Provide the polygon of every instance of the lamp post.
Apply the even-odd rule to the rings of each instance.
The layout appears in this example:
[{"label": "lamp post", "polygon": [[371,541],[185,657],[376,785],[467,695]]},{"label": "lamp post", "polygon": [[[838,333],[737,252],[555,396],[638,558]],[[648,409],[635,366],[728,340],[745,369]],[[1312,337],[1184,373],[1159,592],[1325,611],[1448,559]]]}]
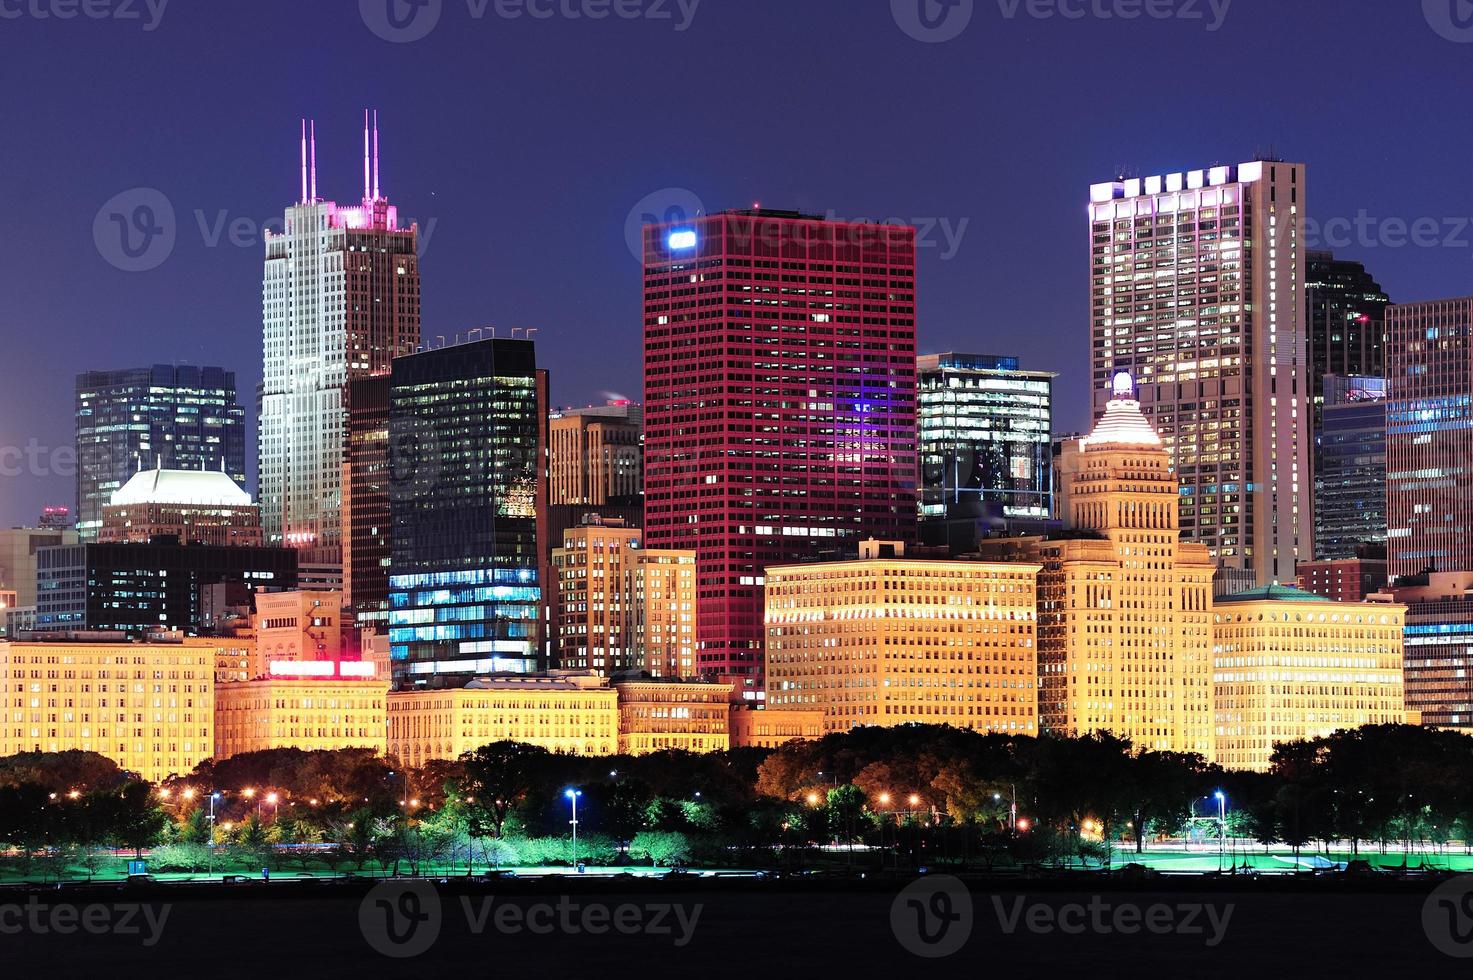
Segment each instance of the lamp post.
[{"label": "lamp post", "polygon": [[1219,789],[1213,794],[1219,805],[1219,870],[1221,870],[1225,852],[1226,834],[1225,811],[1225,794]]},{"label": "lamp post", "polygon": [[577,842],[578,824],[577,810],[578,806],[578,799],[581,795],[581,791],[570,788],[565,791],[565,797],[571,801],[572,807],[572,817],[571,821],[572,833],[572,859],[573,867],[576,874],[578,867],[578,846]]}]

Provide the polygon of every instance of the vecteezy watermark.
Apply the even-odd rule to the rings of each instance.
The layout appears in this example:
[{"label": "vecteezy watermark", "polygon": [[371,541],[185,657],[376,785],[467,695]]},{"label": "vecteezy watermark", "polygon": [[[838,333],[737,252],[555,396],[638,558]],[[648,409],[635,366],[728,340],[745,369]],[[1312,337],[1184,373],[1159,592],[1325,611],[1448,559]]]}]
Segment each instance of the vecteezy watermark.
[{"label": "vecteezy watermark", "polygon": [[170,0],[0,0],[0,20],[72,20],[79,17],[92,20],[113,20],[121,22],[139,22],[144,32],[152,32],[159,27]]},{"label": "vecteezy watermark", "polygon": [[912,954],[925,958],[939,958],[949,956],[960,950],[970,938],[973,927],[973,907],[970,892],[962,881],[952,876],[938,875],[921,878],[906,886],[893,900],[890,915],[892,931],[900,945]]},{"label": "vecteezy watermark", "polygon": [[[159,267],[172,255],[180,237],[180,223],[171,199],[154,187],[136,187],[115,195],[101,206],[94,217],[92,230],[94,243],[100,256],[113,267],[126,272],[145,272]],[[206,248],[226,246],[247,249],[259,248],[267,237],[284,232],[284,219],[280,217],[261,219],[232,214],[226,209],[194,208],[189,225]],[[418,227],[417,253],[422,259],[427,251],[439,220],[432,217]],[[407,229],[418,222],[406,217],[399,220],[399,227]]]},{"label": "vecteezy watermark", "polygon": [[[492,932],[504,935],[529,934],[539,936],[605,935],[650,936],[681,949],[691,943],[705,906],[663,902],[619,903],[576,900],[566,895],[552,901],[509,902],[490,896],[462,896],[458,902],[469,932],[476,937]],[[432,947],[440,935],[445,915],[444,904],[433,885],[424,881],[386,881],[374,886],[359,906],[359,926],[369,946],[385,956],[403,959],[421,955]]]},{"label": "vecteezy watermark", "polygon": [[1473,43],[1473,0],[1422,0],[1423,15],[1430,27],[1442,38],[1457,43]]},{"label": "vecteezy watermark", "polygon": [[[971,219],[966,217],[957,218],[930,216],[920,216],[910,218],[888,217],[872,223],[897,227],[915,227],[915,245],[918,250],[939,249],[939,258],[944,261],[954,258],[959,251]],[[825,216],[827,221],[854,223],[852,219],[846,219],[831,210]]]},{"label": "vecteezy watermark", "polygon": [[1007,901],[994,894],[991,900],[1001,931],[1008,936],[1018,933],[1080,935],[1084,934],[1134,936],[1139,935],[1200,937],[1207,947],[1214,948],[1223,941],[1236,906],[1231,903],[1220,905],[1197,902],[1161,902],[1144,905],[1131,900],[1108,899],[1099,895],[1092,896],[1087,903],[1069,902],[1058,904],[1030,901],[1023,895]]},{"label": "vecteezy watermark", "polygon": [[[481,22],[489,16],[508,21],[528,20],[543,21],[558,19],[571,21],[638,20],[668,24],[678,33],[689,30],[702,0],[464,0],[466,14],[471,21]],[[437,27],[446,11],[446,0],[359,0],[359,12],[364,24],[375,36],[393,43],[408,43],[424,39]]]},{"label": "vecteezy watermark", "polygon": [[644,226],[675,224],[691,221],[705,213],[705,205],[695,193],[685,188],[666,187],[647,194],[631,208],[626,217],[624,232],[627,246],[631,255],[637,260],[642,262],[644,258]]},{"label": "vecteezy watermark", "polygon": [[1422,912],[1423,928],[1433,946],[1447,956],[1462,959],[1473,958],[1473,875],[1459,875],[1441,884],[1430,893],[1424,903]]},{"label": "vecteezy watermark", "polygon": [[154,947],[160,940],[173,907],[167,904],[155,905],[139,903],[88,904],[82,906],[44,902],[38,896],[30,896],[24,904],[12,903],[0,904],[0,936],[24,934],[66,936],[82,934],[94,936],[112,935],[139,938],[143,947]]},{"label": "vecteezy watermark", "polygon": [[[1174,21],[1202,24],[1207,32],[1216,32],[1223,26],[1233,0],[995,0],[999,15],[1005,22],[1021,19],[1078,21],[1082,20],[1131,21],[1139,20]],[[926,43],[939,43],[959,38],[975,17],[975,0],[891,0],[892,16],[899,27],[910,37]]]},{"label": "vecteezy watermark", "polygon": [[52,477],[74,477],[77,472],[77,453],[75,447],[70,445],[50,447],[42,445],[37,439],[31,437],[24,446],[6,445],[0,447],[0,477],[11,478],[25,476],[41,478]]},{"label": "vecteezy watermark", "polygon": [[1310,248],[1344,249],[1353,247],[1398,249],[1407,247],[1422,248],[1473,248],[1473,216],[1378,217],[1361,208],[1354,216],[1338,216],[1321,220],[1305,217],[1305,245]]}]

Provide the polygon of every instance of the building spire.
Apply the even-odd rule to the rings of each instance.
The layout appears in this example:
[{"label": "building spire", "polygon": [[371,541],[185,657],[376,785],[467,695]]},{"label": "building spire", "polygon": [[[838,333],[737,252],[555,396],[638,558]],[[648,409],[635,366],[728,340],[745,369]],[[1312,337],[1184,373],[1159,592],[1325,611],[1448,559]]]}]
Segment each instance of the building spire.
[{"label": "building spire", "polygon": [[311,178],[310,183],[311,201],[317,201],[317,185],[316,170],[315,147],[315,120],[310,121],[310,157],[311,163],[310,172]]},{"label": "building spire", "polygon": [[379,158],[377,109],[372,112],[373,130],[373,198],[377,201],[380,197],[380,181]]},{"label": "building spire", "polygon": [[364,109],[363,138],[363,199],[365,203],[371,201],[370,144],[370,110]]},{"label": "building spire", "polygon": [[308,185],[307,135],[307,124],[304,117],[301,121],[301,172],[300,179],[301,187],[299,203],[307,203]]}]

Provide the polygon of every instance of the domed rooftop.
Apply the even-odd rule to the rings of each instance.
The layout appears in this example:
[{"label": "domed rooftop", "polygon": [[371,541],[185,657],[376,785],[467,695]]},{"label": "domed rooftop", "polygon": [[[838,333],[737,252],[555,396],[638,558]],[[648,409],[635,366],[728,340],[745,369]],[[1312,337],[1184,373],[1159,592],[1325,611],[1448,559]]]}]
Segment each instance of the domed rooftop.
[{"label": "domed rooftop", "polygon": [[1081,448],[1086,450],[1103,446],[1163,447],[1162,440],[1141,411],[1132,377],[1127,372],[1119,372],[1112,381],[1112,395],[1102,416],[1091,433],[1080,440]]},{"label": "domed rooftop", "polygon": [[249,506],[253,501],[226,473],[213,471],[190,471],[157,468],[138,472],[122,487],[113,494],[110,501],[111,505],[176,504],[202,506]]},{"label": "domed rooftop", "polygon": [[1215,605],[1230,604],[1242,602],[1275,601],[1314,602],[1334,602],[1330,598],[1285,585],[1273,584],[1213,599]]}]

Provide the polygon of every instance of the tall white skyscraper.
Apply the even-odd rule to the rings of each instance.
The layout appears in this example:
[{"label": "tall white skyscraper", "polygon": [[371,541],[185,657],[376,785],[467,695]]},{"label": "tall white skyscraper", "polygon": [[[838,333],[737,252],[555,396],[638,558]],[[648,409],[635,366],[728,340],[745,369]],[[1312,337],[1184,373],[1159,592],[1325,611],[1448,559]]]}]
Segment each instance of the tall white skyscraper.
[{"label": "tall white skyscraper", "polygon": [[1205,544],[1221,565],[1249,573],[1257,583],[1293,582],[1296,561],[1313,558],[1312,449],[1305,286],[1305,166],[1265,160],[1146,178],[1123,179],[1092,185],[1090,195],[1092,364],[1096,419],[1104,413],[1110,379],[1116,371],[1129,371],[1137,381],[1142,410],[1167,444],[1179,482],[1180,521],[1183,537]]},{"label": "tall white skyscraper", "polygon": [[264,375],[260,399],[259,500],[267,542],[302,548],[304,561],[329,564],[342,560],[342,474],[345,440],[344,394],[349,379],[389,372],[391,359],[413,352],[420,339],[420,279],[417,255],[417,226],[400,228],[397,210],[379,190],[377,113],[364,113],[364,197],[357,206],[341,206],[316,195],[315,127],[303,122],[301,149],[301,197],[285,211],[284,232],[267,236],[263,288]]}]

